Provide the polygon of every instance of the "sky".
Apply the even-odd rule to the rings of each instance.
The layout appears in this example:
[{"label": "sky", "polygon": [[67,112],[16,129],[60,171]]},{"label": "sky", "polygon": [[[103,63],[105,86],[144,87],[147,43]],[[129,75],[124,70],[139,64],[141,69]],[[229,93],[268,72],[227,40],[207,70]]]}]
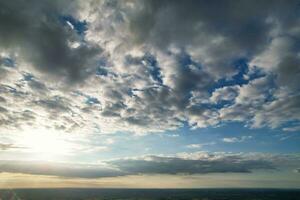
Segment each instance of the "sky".
[{"label": "sky", "polygon": [[300,0],[259,0],[223,1],[185,0],[42,0],[0,1],[0,188],[86,187],[129,188],[300,188]]}]

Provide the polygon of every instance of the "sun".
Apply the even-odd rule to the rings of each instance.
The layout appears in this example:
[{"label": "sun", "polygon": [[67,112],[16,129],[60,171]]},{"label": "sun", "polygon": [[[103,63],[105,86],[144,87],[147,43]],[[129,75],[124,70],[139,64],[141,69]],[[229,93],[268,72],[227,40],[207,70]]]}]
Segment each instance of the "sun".
[{"label": "sun", "polygon": [[41,160],[56,160],[60,159],[64,156],[70,154],[72,147],[71,143],[70,143],[66,140],[66,136],[62,133],[58,133],[54,131],[51,131],[47,129],[38,129],[24,134],[19,138],[18,143],[26,152],[31,154],[32,158],[38,159]]}]

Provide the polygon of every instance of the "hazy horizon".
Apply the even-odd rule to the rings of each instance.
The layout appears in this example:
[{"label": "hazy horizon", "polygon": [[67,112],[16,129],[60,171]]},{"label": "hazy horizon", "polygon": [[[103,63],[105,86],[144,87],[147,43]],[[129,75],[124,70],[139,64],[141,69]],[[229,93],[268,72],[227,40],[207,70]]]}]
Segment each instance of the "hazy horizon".
[{"label": "hazy horizon", "polygon": [[300,0],[131,0],[2,0],[0,4],[0,188],[12,189],[19,188],[267,188],[300,189]]},{"label": "hazy horizon", "polygon": [[35,189],[31,190],[19,190],[7,191],[0,190],[0,196],[5,199],[16,199],[33,200],[42,198],[46,200],[54,199],[72,199],[76,200],[93,199],[111,199],[109,200],[118,199],[124,199],[129,200],[133,199],[148,200],[169,199],[176,200],[188,200],[192,199],[197,200],[222,200],[226,199],[235,200],[247,199],[274,200],[297,200],[300,194],[300,190],[241,190],[232,189],[226,190],[222,189],[198,190],[187,189],[185,190],[166,190],[148,189],[144,190],[134,189],[121,190],[111,189],[87,189],[83,190],[77,189]]}]

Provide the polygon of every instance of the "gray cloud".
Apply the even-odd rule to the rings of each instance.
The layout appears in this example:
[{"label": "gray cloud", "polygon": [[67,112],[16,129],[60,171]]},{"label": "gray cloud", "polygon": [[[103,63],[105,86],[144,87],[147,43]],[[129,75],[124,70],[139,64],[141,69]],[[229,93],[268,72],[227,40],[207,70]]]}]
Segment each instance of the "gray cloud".
[{"label": "gray cloud", "polygon": [[131,173],[142,174],[180,174],[194,174],[217,173],[249,173],[253,170],[258,169],[274,169],[274,166],[270,162],[262,160],[244,160],[239,157],[231,156],[226,157],[219,159],[189,159],[185,159],[174,157],[167,157],[151,156],[146,158],[143,160],[136,160],[132,159],[115,161],[111,163],[126,171]]},{"label": "gray cloud", "polygon": [[245,0],[237,2],[229,1],[209,1],[211,2],[190,0],[188,1],[157,1],[142,1],[138,7],[138,12],[132,15],[130,22],[131,33],[133,34],[133,40],[142,43],[147,42],[148,44],[157,46],[163,49],[167,48],[171,45],[182,47],[189,49],[194,58],[202,63],[207,65],[209,71],[216,75],[227,73],[231,74],[234,70],[232,64],[232,60],[240,57],[253,56],[264,49],[268,44],[270,33],[274,27],[274,21],[285,26],[288,24],[293,27],[297,21],[296,19],[291,20],[296,14],[298,1],[291,1],[288,5],[283,1],[275,1],[271,4],[267,1],[251,1]]},{"label": "gray cloud", "polygon": [[99,166],[79,165],[73,166],[69,164],[57,163],[46,162],[28,161],[0,161],[0,172],[20,173],[38,175],[48,175],[65,177],[82,178],[88,178],[109,177],[113,177],[117,176],[124,175],[124,173],[112,168],[107,167],[103,166],[103,167]]},{"label": "gray cloud", "polygon": [[[255,127],[268,126],[274,128],[287,122],[291,120],[299,121],[300,117],[300,106],[299,95],[292,95],[288,97],[283,97],[279,98],[275,101],[268,104],[264,105],[263,110],[257,112],[254,118],[254,122],[253,126]],[[294,129],[296,128],[298,127],[294,127]]]},{"label": "gray cloud", "polygon": [[33,65],[36,69],[58,75],[68,80],[75,81],[80,80],[88,74],[88,69],[93,62],[96,55],[101,52],[101,48],[86,43],[76,48],[72,48],[68,43],[77,39],[75,31],[71,30],[64,26],[60,20],[63,16],[72,14],[76,6],[74,1],[70,1],[66,0],[62,1],[35,1],[37,0],[23,1],[19,0],[12,2],[1,2],[0,5],[1,9],[0,16],[0,39],[1,49],[19,53],[20,58]]},{"label": "gray cloud", "polygon": [[[153,44],[162,46],[166,46],[171,43],[178,43],[182,45],[201,40],[201,36],[207,37],[203,32],[216,34],[216,32],[220,32],[230,38],[230,39],[235,38],[236,42],[247,49],[258,48],[257,44],[261,44],[265,42],[267,32],[270,27],[260,18],[265,18],[268,13],[272,9],[265,9],[270,6],[267,2],[262,1],[254,3],[249,1],[232,2],[228,1],[218,2],[220,1],[213,1],[208,3],[205,1],[195,1],[191,0],[186,2],[178,1],[144,1],[141,11],[136,16],[135,14],[131,22],[131,27],[136,36],[135,38],[142,42],[146,37]],[[256,15],[252,17],[252,15],[255,10]],[[270,5],[275,7],[280,6],[278,5]],[[221,26],[226,24],[228,26]]]},{"label": "gray cloud", "polygon": [[[289,121],[300,121],[298,99],[299,87],[297,81],[299,77],[299,26],[298,1],[275,1],[271,4],[267,1],[199,1],[190,0],[186,1],[100,1],[96,0],[82,1],[18,1],[0,3],[0,26],[0,73],[1,79],[0,96],[0,125],[6,129],[21,129],[25,126],[53,128],[69,132],[73,131],[114,132],[118,131],[145,132],[154,132],[177,129],[187,123],[194,128],[213,126],[230,121],[240,121],[254,128],[266,127],[275,128],[281,127],[285,130],[292,130],[292,125],[284,125]],[[85,22],[84,33],[78,34],[78,22]],[[72,16],[75,22],[66,21],[65,16]]]},{"label": "gray cloud", "polygon": [[169,174],[173,175],[178,174],[184,174],[189,175],[196,174],[219,173],[251,173],[255,170],[283,170],[293,168],[299,164],[299,157],[295,155],[254,154],[237,154],[215,153],[196,152],[191,154],[183,153],[177,156],[149,156],[103,161],[102,164],[96,164],[88,165],[84,164],[58,163],[31,161],[0,161],[0,171],[4,172],[17,173],[60,176],[65,177],[93,178],[110,177],[131,175],[152,174]]},{"label": "gray cloud", "polygon": [[[95,21],[88,32],[91,40],[110,44],[113,49],[112,54],[116,56],[121,60],[124,55],[118,49],[133,49],[143,47],[140,53],[151,52],[158,68],[157,76],[161,80],[149,82],[145,73],[139,70],[141,66],[148,67],[154,63],[147,63],[145,57],[141,56],[125,55],[130,61],[126,66],[129,70],[115,70],[114,73],[125,77],[132,77],[132,81],[140,82],[141,77],[148,85],[141,89],[136,89],[128,84],[118,91],[134,89],[134,96],[130,106],[135,105],[133,110],[129,107],[130,113],[135,116],[124,117],[115,113],[111,115],[129,123],[146,127],[156,127],[159,122],[154,119],[163,120],[167,117],[168,128],[172,129],[171,121],[175,122],[175,126],[181,125],[180,121],[187,121],[192,127],[203,127],[215,125],[223,121],[241,121],[254,127],[267,126],[273,128],[278,128],[287,120],[300,120],[290,115],[284,117],[278,117],[278,122],[271,126],[267,122],[257,125],[260,111],[273,116],[272,112],[265,109],[265,105],[277,100],[276,92],[287,86],[291,90],[290,94],[296,94],[299,90],[293,80],[297,80],[297,58],[298,48],[296,44],[299,39],[297,25],[299,21],[297,1],[293,1],[288,4],[279,0],[272,3],[265,1],[254,2],[245,0],[237,2],[227,1],[220,2],[192,1],[134,1],[129,5],[118,2],[111,4],[101,4],[103,12],[107,11],[105,20]],[[94,38],[92,34],[104,28],[107,19],[114,25],[101,32],[105,36],[109,34],[117,37]],[[241,72],[233,62],[245,57],[245,70]],[[279,53],[278,63],[268,62],[270,58],[275,58],[275,56],[268,56],[270,49],[272,54]],[[283,36],[289,39],[279,47],[275,45]],[[233,76],[240,72],[243,80],[238,80]],[[156,110],[164,111],[165,115],[152,112]],[[123,111],[128,109],[128,105],[123,103]],[[220,80],[226,83],[223,85],[217,85]],[[290,99],[289,95],[284,95],[284,99]],[[139,101],[143,102],[146,106],[140,106]],[[280,53],[284,46],[286,53]],[[126,94],[118,92],[124,98]],[[161,96],[158,91],[164,91]],[[150,98],[150,94],[157,98]],[[141,113],[148,113],[144,117]],[[130,72],[132,68],[135,75]],[[265,120],[271,120],[268,116]],[[101,18],[101,14],[96,16]],[[262,62],[253,62],[258,60]]]},{"label": "gray cloud", "polygon": [[235,99],[238,94],[238,91],[239,87],[237,86],[231,86],[227,87],[219,88],[215,90],[210,98],[211,101],[216,103],[224,101],[231,101]]}]

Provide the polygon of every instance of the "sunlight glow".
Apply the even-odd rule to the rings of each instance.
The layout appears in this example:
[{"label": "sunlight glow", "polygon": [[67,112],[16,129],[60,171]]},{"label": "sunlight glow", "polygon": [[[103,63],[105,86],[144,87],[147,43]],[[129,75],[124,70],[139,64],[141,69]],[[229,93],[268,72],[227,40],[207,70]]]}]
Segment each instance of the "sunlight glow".
[{"label": "sunlight glow", "polygon": [[32,153],[36,159],[45,160],[56,160],[71,153],[72,149],[72,144],[67,141],[64,134],[55,132],[45,129],[38,129],[22,135],[17,141],[20,147],[21,146],[26,151]]}]

